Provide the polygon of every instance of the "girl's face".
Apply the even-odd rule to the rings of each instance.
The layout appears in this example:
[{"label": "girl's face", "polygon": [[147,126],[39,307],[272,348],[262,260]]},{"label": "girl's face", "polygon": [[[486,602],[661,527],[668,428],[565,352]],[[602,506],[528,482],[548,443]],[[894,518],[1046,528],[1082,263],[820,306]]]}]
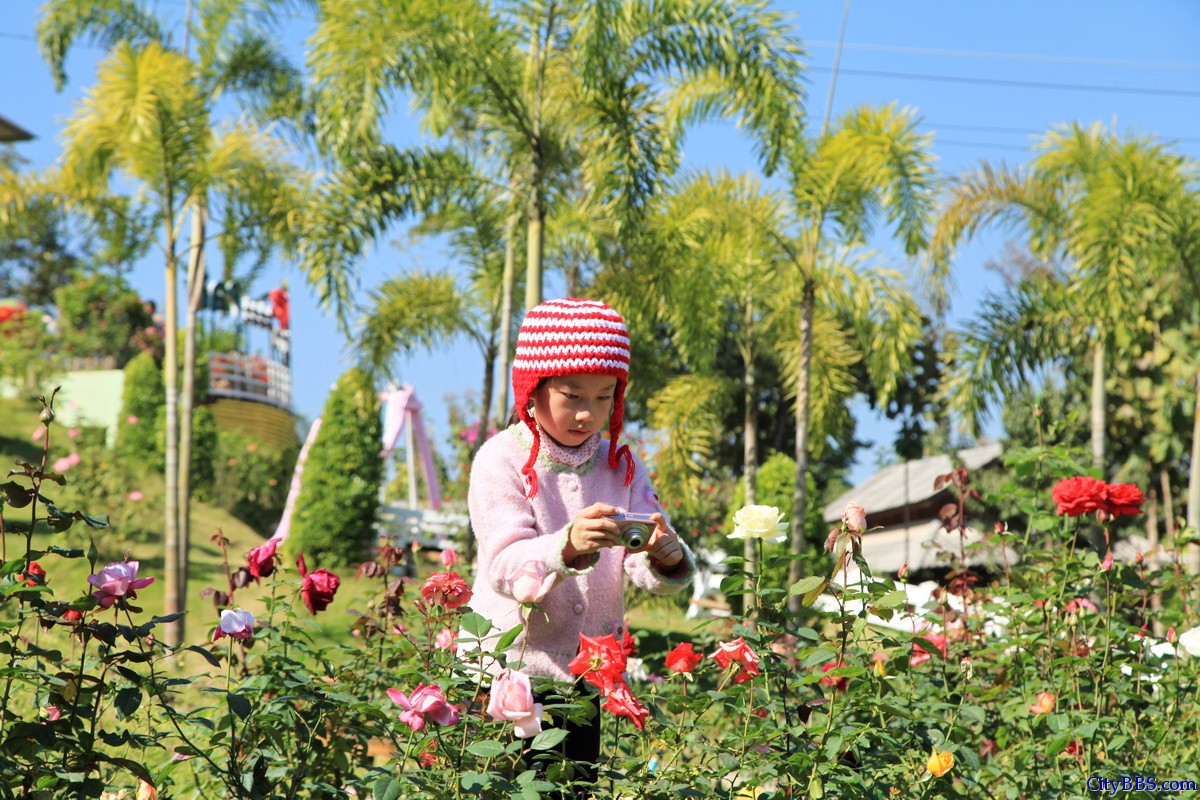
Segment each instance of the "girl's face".
[{"label": "girl's face", "polygon": [[544,381],[534,393],[534,417],[543,431],[561,445],[574,448],[584,443],[594,433],[607,423],[613,407],[617,378],[612,376],[579,374],[550,378]]}]

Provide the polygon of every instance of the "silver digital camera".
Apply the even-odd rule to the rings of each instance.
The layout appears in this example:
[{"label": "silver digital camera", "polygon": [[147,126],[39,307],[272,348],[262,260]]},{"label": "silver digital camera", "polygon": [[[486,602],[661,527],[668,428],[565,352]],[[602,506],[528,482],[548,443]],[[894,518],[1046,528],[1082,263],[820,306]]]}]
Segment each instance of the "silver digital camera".
[{"label": "silver digital camera", "polygon": [[623,513],[608,517],[617,524],[619,536],[624,547],[630,552],[642,552],[649,544],[657,524],[649,514]]}]

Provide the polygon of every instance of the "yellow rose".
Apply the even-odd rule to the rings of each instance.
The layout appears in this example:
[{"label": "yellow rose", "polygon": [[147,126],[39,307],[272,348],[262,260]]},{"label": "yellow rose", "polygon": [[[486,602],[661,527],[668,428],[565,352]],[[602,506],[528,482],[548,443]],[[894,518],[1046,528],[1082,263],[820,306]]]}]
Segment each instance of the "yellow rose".
[{"label": "yellow rose", "polygon": [[734,531],[729,534],[729,538],[742,539],[761,539],[769,542],[780,543],[786,540],[786,530],[789,524],[782,521],[783,515],[776,506],[752,505],[744,507],[733,515]]},{"label": "yellow rose", "polygon": [[926,766],[929,772],[935,777],[940,777],[951,770],[955,763],[953,755],[947,751],[941,751],[933,750],[927,762]]}]

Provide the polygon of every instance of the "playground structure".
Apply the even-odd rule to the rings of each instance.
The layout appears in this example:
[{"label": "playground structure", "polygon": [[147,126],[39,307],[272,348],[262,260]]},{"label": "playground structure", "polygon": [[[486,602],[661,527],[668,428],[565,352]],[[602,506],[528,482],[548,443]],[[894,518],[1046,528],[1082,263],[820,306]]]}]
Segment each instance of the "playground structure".
[{"label": "playground structure", "polygon": [[[440,486],[433,458],[433,452],[421,414],[422,406],[410,384],[398,388],[392,387],[378,395],[384,407],[384,422],[380,458],[389,459],[397,448],[401,435],[405,436],[405,448],[408,486],[406,502],[381,502],[377,517],[376,529],[380,540],[387,539],[395,546],[406,547],[415,545],[423,549],[443,549],[454,546],[467,528],[466,515],[442,510]],[[285,538],[290,528],[291,519],[301,487],[304,468],[308,453],[320,430],[321,419],[317,418],[312,424],[298,457],[283,514],[273,538]],[[428,508],[422,508],[419,500],[417,479],[418,457],[427,492]]]}]

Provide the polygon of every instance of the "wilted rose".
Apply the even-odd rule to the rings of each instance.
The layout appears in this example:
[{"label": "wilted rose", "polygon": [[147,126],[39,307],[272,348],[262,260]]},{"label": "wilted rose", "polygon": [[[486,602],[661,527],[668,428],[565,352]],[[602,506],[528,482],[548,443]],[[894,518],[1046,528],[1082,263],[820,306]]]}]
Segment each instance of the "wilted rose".
[{"label": "wilted rose", "polygon": [[282,540],[281,538],[272,538],[263,544],[251,549],[247,556],[247,566],[251,575],[255,578],[262,578],[269,577],[274,571],[276,564],[276,551]]}]

